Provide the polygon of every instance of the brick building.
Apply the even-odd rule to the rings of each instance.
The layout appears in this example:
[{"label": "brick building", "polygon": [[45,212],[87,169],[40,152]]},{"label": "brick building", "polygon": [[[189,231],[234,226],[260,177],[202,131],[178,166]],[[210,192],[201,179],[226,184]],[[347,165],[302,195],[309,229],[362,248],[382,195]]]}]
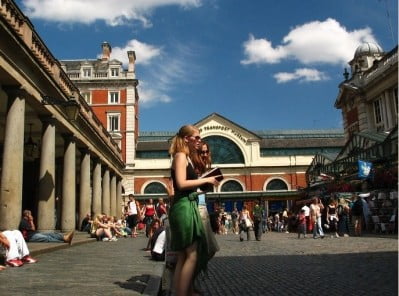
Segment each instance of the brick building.
[{"label": "brick building", "polygon": [[[301,189],[306,187],[305,173],[308,166],[317,152],[335,153],[341,149],[344,142],[344,136],[342,130],[297,130],[275,131],[250,131],[243,127],[218,114],[214,113],[194,124],[199,128],[202,139],[209,144],[212,152],[213,165],[221,168],[225,179],[215,188],[213,193],[208,194],[209,207],[211,211],[214,204],[223,204],[227,211],[236,205],[240,208],[244,201],[262,200],[269,211],[278,211],[285,207],[289,207],[292,201],[300,198]],[[171,160],[168,151],[170,140],[177,131],[171,132],[140,132],[138,141],[135,164],[135,177],[134,192],[142,199],[166,195],[166,187],[170,173]]]},{"label": "brick building", "polygon": [[102,124],[120,148],[122,152],[122,156],[125,163],[125,176],[123,182],[123,189],[127,191],[132,191],[133,178],[132,174],[134,165],[135,149],[138,131],[138,105],[139,97],[137,89],[138,83],[135,73],[135,64],[136,58],[134,50],[126,52],[129,62],[126,70],[121,61],[112,58],[112,46],[107,42],[103,42],[101,46],[102,50],[101,58],[95,59],[64,60],[60,61],[62,68],[67,74],[68,78],[74,83],[79,90],[82,96],[92,109]]}]

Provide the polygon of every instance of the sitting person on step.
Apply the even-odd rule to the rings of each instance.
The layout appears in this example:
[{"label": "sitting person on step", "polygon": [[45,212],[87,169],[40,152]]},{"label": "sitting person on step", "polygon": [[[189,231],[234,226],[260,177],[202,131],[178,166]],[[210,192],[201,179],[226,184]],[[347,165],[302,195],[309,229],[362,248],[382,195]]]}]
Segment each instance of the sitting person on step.
[{"label": "sitting person on step", "polygon": [[98,214],[94,220],[92,224],[91,232],[91,236],[96,238],[99,242],[99,240],[106,241],[117,241],[116,237],[113,237],[111,229],[109,225],[108,224],[108,220],[107,215],[103,214]]},{"label": "sitting person on step", "polygon": [[30,210],[24,210],[22,218],[20,223],[19,228],[26,242],[63,242],[67,243],[71,245],[74,234],[74,231],[71,231],[66,234],[55,232],[48,232],[44,233],[36,231],[36,227],[34,223],[32,214]]},{"label": "sitting person on step", "polygon": [[[13,230],[11,231],[7,230],[0,233],[0,245],[5,248],[6,253],[5,254],[5,260],[6,258],[5,265],[13,267],[19,267],[25,264],[35,263],[38,261],[32,258],[29,254],[29,250],[21,232],[18,230]],[[6,268],[0,265],[0,271]]]},{"label": "sitting person on step", "polygon": [[152,235],[150,239],[151,257],[153,260],[158,261],[164,261],[165,259],[165,254],[166,236],[166,232],[164,228],[161,224],[160,220],[156,219],[152,227],[153,231]]}]

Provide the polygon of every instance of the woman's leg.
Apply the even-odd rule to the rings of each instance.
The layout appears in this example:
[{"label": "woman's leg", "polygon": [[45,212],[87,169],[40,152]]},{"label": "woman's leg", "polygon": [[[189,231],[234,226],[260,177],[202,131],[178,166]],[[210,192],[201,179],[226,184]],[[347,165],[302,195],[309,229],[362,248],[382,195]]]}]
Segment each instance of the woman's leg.
[{"label": "woman's leg", "polygon": [[104,234],[104,229],[102,228],[98,228],[96,231],[95,235],[96,235],[97,240],[101,240]]},{"label": "woman's leg", "polygon": [[108,228],[106,229],[104,229],[104,233],[107,238],[111,239],[112,237],[112,233],[110,229]]},{"label": "woman's leg", "polygon": [[19,254],[21,257],[22,258],[29,255],[29,252],[28,247],[22,234],[19,230],[15,230],[13,231],[15,239],[16,240],[19,252]]},{"label": "woman's leg", "polygon": [[23,257],[20,257],[17,243],[14,232],[12,231],[3,231],[3,234],[6,236],[10,246],[8,250],[6,250],[6,261],[12,260],[15,259],[20,259]]},{"label": "woman's leg", "polygon": [[[181,259],[182,261],[181,269],[179,273],[178,278],[175,278],[175,292],[176,296],[183,296],[190,295],[190,291],[193,287],[193,277],[197,261],[197,243],[195,243],[190,246],[184,250],[184,254]],[[178,265],[179,263],[180,255],[178,258]],[[176,265],[175,275],[176,275],[177,267]]]},{"label": "woman's leg", "polygon": [[174,272],[173,279],[173,288],[174,288],[172,292],[177,293],[175,292],[181,280],[180,280],[182,268],[183,264],[185,260],[185,255],[184,251],[177,253],[177,259]]}]

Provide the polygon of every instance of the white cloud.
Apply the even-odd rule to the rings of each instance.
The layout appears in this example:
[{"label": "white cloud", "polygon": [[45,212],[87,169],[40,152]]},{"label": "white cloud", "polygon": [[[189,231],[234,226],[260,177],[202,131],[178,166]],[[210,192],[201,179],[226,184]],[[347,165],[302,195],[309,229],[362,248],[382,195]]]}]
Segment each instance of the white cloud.
[{"label": "white cloud", "polygon": [[330,18],[324,21],[314,21],[295,27],[284,37],[281,45],[273,47],[271,41],[262,38],[257,40],[251,33],[248,40],[243,43],[245,59],[241,61],[241,64],[271,64],[278,63],[284,60],[292,59],[304,64],[314,64],[318,63],[333,64],[345,64],[352,59],[355,50],[362,42],[376,42],[371,30],[367,27],[359,30],[349,31],[336,20]]},{"label": "white cloud", "polygon": [[[162,49],[163,48],[141,42],[135,39],[128,41],[124,47],[112,47],[111,58],[116,59],[122,62],[126,66],[128,63],[127,51],[134,50],[136,57],[136,64],[144,64],[142,65],[150,64],[151,62],[162,54]],[[100,53],[98,57],[102,57]]]},{"label": "white cloud", "polygon": [[[127,41],[126,46],[120,47],[112,47],[111,55],[111,59],[115,59],[121,61],[126,68],[128,64],[127,52],[134,49],[136,56],[136,73],[139,78],[139,94],[142,107],[150,107],[157,103],[168,103],[174,100],[168,93],[172,91],[182,84],[189,83],[198,79],[202,72],[200,66],[195,63],[196,55],[198,45],[184,45],[177,42],[173,43],[173,49],[169,50],[175,54],[170,56],[164,48],[145,43],[135,39]],[[102,54],[98,54],[99,59]]]},{"label": "white cloud", "polygon": [[171,97],[164,93],[159,89],[153,86],[147,84],[151,84],[152,83],[148,83],[141,81],[140,80],[139,90],[140,102],[140,106],[146,107],[150,107],[156,104],[157,103],[168,103],[172,101]]},{"label": "white cloud", "polygon": [[166,52],[162,52],[159,56],[154,57],[151,66],[144,65],[140,70],[140,78],[139,91],[141,106],[144,107],[150,107],[157,103],[169,103],[173,101],[173,97],[169,94],[178,89],[183,84],[187,84],[197,80],[201,76],[202,70],[200,66],[195,63],[195,50],[196,46],[184,45],[175,43],[174,48],[170,51],[176,53],[172,56],[169,56]]},{"label": "white cloud", "polygon": [[285,57],[286,53],[283,47],[280,46],[274,49],[271,42],[265,39],[255,39],[251,33],[248,41],[244,42],[243,47],[244,45],[244,53],[249,59],[241,61],[242,64],[265,63],[269,63],[271,64],[280,62],[281,59]]},{"label": "white cloud", "polygon": [[299,69],[297,69],[293,72],[289,73],[290,72],[281,72],[274,75],[273,76],[277,81],[279,83],[285,83],[290,81],[297,80],[300,82],[307,82],[316,81],[329,80],[328,75],[315,69],[303,68]]},{"label": "white cloud", "polygon": [[152,26],[147,16],[155,9],[163,6],[176,5],[185,8],[197,7],[201,5],[201,0],[136,0],[132,1],[122,0],[56,0],[23,0],[22,2],[26,14],[31,18],[37,18],[61,23],[68,22],[90,24],[98,20],[102,20],[111,26],[115,26],[124,24],[128,22],[135,21],[141,22],[146,27]]}]

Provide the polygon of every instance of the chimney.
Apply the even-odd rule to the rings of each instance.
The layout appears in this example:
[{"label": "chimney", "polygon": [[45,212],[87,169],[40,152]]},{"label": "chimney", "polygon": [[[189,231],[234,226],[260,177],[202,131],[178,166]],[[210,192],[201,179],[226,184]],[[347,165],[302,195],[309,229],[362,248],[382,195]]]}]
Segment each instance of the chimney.
[{"label": "chimney", "polygon": [[110,59],[110,55],[112,51],[112,49],[109,43],[104,41],[102,44],[102,56],[101,60],[104,61],[106,61]]},{"label": "chimney", "polygon": [[129,51],[127,52],[129,61],[128,69],[128,72],[133,72],[134,74],[135,70],[135,59],[136,61],[135,51]]}]

